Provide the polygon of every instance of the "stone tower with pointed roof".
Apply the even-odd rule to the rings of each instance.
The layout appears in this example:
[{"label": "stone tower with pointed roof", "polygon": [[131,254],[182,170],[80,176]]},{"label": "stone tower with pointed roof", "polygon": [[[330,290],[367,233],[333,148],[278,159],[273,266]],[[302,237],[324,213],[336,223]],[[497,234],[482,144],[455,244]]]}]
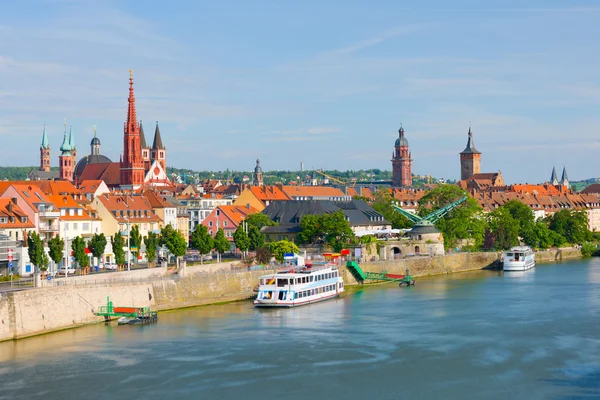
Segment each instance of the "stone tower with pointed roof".
[{"label": "stone tower with pointed roof", "polygon": [[560,184],[563,186],[567,188],[569,188],[569,181],[566,170],[566,167],[563,167],[562,175]]},{"label": "stone tower with pointed roof", "polygon": [[41,171],[50,172],[50,148],[46,130],[45,124],[44,127],[41,144],[40,149],[40,166],[39,170]]},{"label": "stone tower with pointed roof", "polygon": [[73,155],[73,150],[70,139],[67,137],[66,126],[66,121],[64,133],[63,142],[60,148],[61,154],[59,157],[59,178],[64,180],[73,181],[73,174],[75,166]]},{"label": "stone tower with pointed roof", "polygon": [[264,186],[263,175],[262,169],[260,165],[260,161],[258,158],[256,161],[256,165],[254,171],[252,185],[255,186]]},{"label": "stone tower with pointed roof", "polygon": [[162,168],[166,171],[166,149],[163,145],[159,127],[158,121],[156,121],[156,125],[153,143],[151,151],[152,163],[157,160],[161,164]]},{"label": "stone tower with pointed roof", "polygon": [[465,149],[460,153],[461,173],[461,180],[465,180],[470,178],[475,174],[479,174],[481,170],[481,153],[475,148],[473,140],[473,136],[472,132],[471,127],[469,127],[468,136],[468,141]]},{"label": "stone tower with pointed roof", "polygon": [[408,149],[409,144],[404,135],[405,132],[402,126],[399,131],[399,137],[395,142],[395,149],[392,155],[392,187],[412,187],[412,159],[411,154]]},{"label": "stone tower with pointed roof", "polygon": [[140,126],[137,121],[134,90],[133,83],[132,70],[130,70],[129,88],[128,107],[127,120],[124,125],[124,143],[122,159],[120,165],[120,183],[123,189],[138,189],[144,182],[144,178],[145,172],[141,152]]},{"label": "stone tower with pointed roof", "polygon": [[151,164],[151,149],[147,144],[143,128],[142,121],[140,121],[140,140],[142,159],[145,171],[149,171]]},{"label": "stone tower with pointed roof", "polygon": [[69,145],[71,148],[71,152],[73,159],[73,165],[77,164],[76,163],[76,149],[73,132],[72,131],[72,126],[70,126],[69,137]]},{"label": "stone tower with pointed roof", "polygon": [[558,180],[556,170],[554,166],[552,172],[551,176],[550,181],[549,181],[551,185],[559,185],[559,181]]}]

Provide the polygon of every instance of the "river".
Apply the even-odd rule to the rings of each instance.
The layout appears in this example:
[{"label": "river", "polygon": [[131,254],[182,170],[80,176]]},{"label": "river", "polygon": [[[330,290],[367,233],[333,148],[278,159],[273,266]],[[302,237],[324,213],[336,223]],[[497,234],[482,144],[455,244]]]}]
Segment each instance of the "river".
[{"label": "river", "polygon": [[537,267],[524,273],[503,273],[499,271],[481,271],[418,279],[416,287],[400,288],[394,283],[348,290],[340,299],[289,310],[254,309],[249,301],[161,313],[158,324],[143,326],[96,325],[0,344],[0,399],[327,399],[560,399],[600,397],[600,259],[591,259]]}]

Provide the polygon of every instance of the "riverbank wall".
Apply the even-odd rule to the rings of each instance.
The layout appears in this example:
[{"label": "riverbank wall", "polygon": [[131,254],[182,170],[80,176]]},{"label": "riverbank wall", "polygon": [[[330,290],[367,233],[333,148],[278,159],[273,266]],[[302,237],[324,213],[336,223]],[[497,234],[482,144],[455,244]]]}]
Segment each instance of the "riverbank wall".
[{"label": "riverbank wall", "polygon": [[[0,341],[16,339],[102,322],[104,318],[93,315],[100,305],[105,305],[109,296],[115,306],[150,307],[154,310],[162,311],[252,298],[259,277],[271,271],[250,271],[230,263],[190,266],[173,276],[165,267],[146,270],[138,270],[67,278],[50,283],[46,282],[47,287],[0,294]],[[393,261],[388,261],[360,264],[364,271],[404,274],[407,268],[414,277],[455,273],[494,267],[501,256],[501,253],[457,253],[443,256],[409,258]],[[582,256],[578,249],[562,249],[558,251],[539,252],[537,256],[540,262],[550,262]],[[343,266],[340,270],[347,286],[358,284]]]}]

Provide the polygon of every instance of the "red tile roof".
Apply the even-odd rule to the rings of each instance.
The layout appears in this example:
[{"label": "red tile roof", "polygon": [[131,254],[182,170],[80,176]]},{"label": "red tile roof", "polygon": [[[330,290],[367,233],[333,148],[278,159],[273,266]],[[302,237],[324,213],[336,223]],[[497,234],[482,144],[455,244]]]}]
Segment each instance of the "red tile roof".
[{"label": "red tile roof", "polygon": [[[0,229],[31,229],[36,227],[33,222],[27,218],[27,216],[11,199],[5,198],[0,198],[0,217],[4,217],[8,219],[6,223],[0,223]],[[25,222],[25,218],[27,221]]]},{"label": "red tile roof", "polygon": [[341,189],[329,186],[283,186],[282,189],[285,194],[290,198],[301,197],[325,197],[329,198],[336,197],[347,197]]},{"label": "red tile roof", "polygon": [[86,180],[81,182],[79,186],[79,190],[83,193],[88,194],[95,193],[98,188],[103,182],[102,180]]},{"label": "red tile roof", "polygon": [[125,222],[124,216],[127,216],[129,221],[133,223],[154,222],[160,222],[161,220],[154,212],[146,197],[138,195],[133,196],[129,195],[103,194],[97,198],[112,215],[116,219],[120,222]]},{"label": "red tile roof", "polygon": [[112,162],[110,163],[99,163],[87,164],[84,169],[79,179],[82,181],[89,180],[103,180],[107,186],[111,187],[115,187],[120,185],[120,162]]},{"label": "red tile roof", "polygon": [[264,202],[264,201],[287,200],[291,200],[279,187],[275,186],[265,186],[261,187],[257,186],[252,186],[248,188],[254,195],[257,199]]}]

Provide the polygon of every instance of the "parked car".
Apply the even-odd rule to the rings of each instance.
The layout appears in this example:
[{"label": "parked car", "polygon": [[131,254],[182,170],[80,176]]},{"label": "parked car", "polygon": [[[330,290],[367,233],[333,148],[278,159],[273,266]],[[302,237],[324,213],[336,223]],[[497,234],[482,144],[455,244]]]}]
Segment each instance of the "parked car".
[{"label": "parked car", "polygon": [[117,264],[109,262],[108,262],[104,264],[104,268],[108,270],[117,270]]},{"label": "parked car", "polygon": [[57,274],[58,275],[65,275],[66,273],[69,275],[75,274],[76,270],[75,268],[70,267],[66,269],[64,268],[66,267],[62,267],[58,269]]}]

